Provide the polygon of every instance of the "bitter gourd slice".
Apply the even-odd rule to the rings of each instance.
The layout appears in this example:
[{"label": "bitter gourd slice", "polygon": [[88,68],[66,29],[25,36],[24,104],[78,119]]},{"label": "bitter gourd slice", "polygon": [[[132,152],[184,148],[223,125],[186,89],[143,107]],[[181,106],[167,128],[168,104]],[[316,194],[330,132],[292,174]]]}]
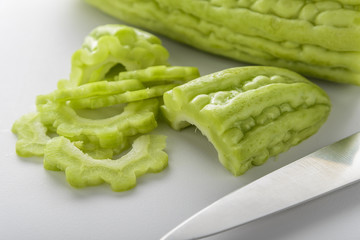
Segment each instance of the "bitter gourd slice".
[{"label": "bitter gourd slice", "polygon": [[141,69],[132,71],[124,71],[119,73],[118,76],[115,76],[115,80],[132,79],[136,79],[142,82],[147,83],[151,82],[155,83],[162,82],[178,82],[182,83],[196,78],[200,76],[198,68],[194,67],[170,66],[153,66],[145,69]]},{"label": "bitter gourd slice", "polygon": [[105,148],[101,147],[97,144],[95,144],[89,141],[84,140],[82,141],[73,141],[74,145],[82,151],[90,156],[95,159],[111,159],[115,156],[120,154],[131,146],[131,141],[127,138],[123,138],[123,141],[117,147],[111,148]]},{"label": "bitter gourd slice", "polygon": [[55,137],[46,145],[44,157],[44,167],[49,170],[60,170],[65,171],[67,181],[73,186],[79,188],[89,186],[98,185],[104,182],[110,184],[113,191],[124,191],[133,188],[136,184],[136,178],[146,173],[158,172],[162,170],[167,166],[168,160],[168,156],[163,150],[165,147],[165,136],[155,135],[142,135],[134,141],[132,150],[118,159],[100,159],[102,160],[95,159],[84,153],[79,149],[68,139],[64,137]]},{"label": "bitter gourd slice", "polygon": [[89,142],[103,148],[117,148],[127,143],[127,138],[133,136],[150,132],[157,127],[156,115],[158,114],[159,102],[157,98],[142,101],[132,102],[127,104],[122,112],[114,116],[101,119],[93,119],[80,116],[73,108],[66,104],[49,103],[47,108],[42,108],[41,115],[45,115],[45,120],[48,113],[52,118],[52,126],[58,135],[66,137],[74,141],[80,141]]},{"label": "bitter gourd slice", "polygon": [[129,91],[138,90],[144,88],[144,86],[139,80],[133,79],[127,79],[129,80],[117,81],[103,81],[88,83],[77,87],[58,89],[52,93],[47,97],[55,101],[65,101],[85,98],[99,96],[116,94],[123,93]]},{"label": "bitter gourd slice", "polygon": [[[199,77],[198,69],[194,67],[167,66],[168,53],[157,37],[137,29],[121,25],[105,25],[97,28],[86,38],[82,48],[75,52],[72,58],[72,68],[69,80],[65,79],[59,80],[56,90],[46,95],[38,95],[36,101],[37,112],[25,115],[13,124],[12,131],[19,136],[16,145],[17,154],[24,157],[39,156],[44,155],[44,165],[47,170],[64,170],[70,183],[75,186],[80,187],[99,184],[105,182],[110,183],[114,191],[122,191],[135,187],[136,177],[149,172],[158,172],[167,166],[167,155],[163,150],[165,146],[165,136],[138,135],[150,133],[157,125],[157,118],[161,97],[163,93],[184,82]],[[115,160],[111,160],[116,156],[122,154],[132,143],[134,148],[127,155]],[[95,110],[91,109],[77,109],[73,107],[84,108],[100,108]]]},{"label": "bitter gourd slice", "polygon": [[162,96],[164,92],[168,91],[179,84],[172,84],[168,84],[158,85],[137,90],[132,91],[128,91],[123,93],[109,95],[99,96],[77,99],[71,100],[70,105],[74,108],[79,109],[84,108],[95,109],[119,104],[129,102],[144,100]]},{"label": "bitter gourd slice", "polygon": [[179,130],[191,124],[195,125],[209,140],[217,150],[220,162],[234,175],[242,174],[254,165],[261,165],[269,158],[287,150],[317,132],[320,127],[326,120],[331,108],[330,100],[323,90],[303,77],[289,70],[272,67],[257,67],[241,67],[224,70],[219,72],[204,76],[174,88],[164,94],[164,103],[162,110],[166,118],[174,129]]},{"label": "bitter gourd slice", "polygon": [[105,12],[122,20],[167,36],[195,47],[206,51],[250,63],[288,68],[308,76],[344,83],[360,85],[360,2],[353,0],[335,0],[331,1],[321,0],[312,1],[304,0],[248,0],[244,1],[230,0],[214,0],[210,1],[196,0],[171,1],[167,0],[135,0],[131,1],[117,0],[85,0],[89,3]]},{"label": "bitter gourd slice", "polygon": [[19,156],[26,157],[39,156],[43,156],[46,143],[51,139],[47,134],[47,128],[43,125],[37,112],[33,113],[29,113],[23,116],[16,120],[12,127],[12,132],[16,134],[18,137],[16,144],[16,152]]},{"label": "bitter gourd slice", "polygon": [[[159,65],[167,65],[168,55],[168,51],[162,46],[159,38],[147,32],[134,28],[117,24],[110,24],[96,27],[85,39],[82,47],[73,54],[71,64],[70,82],[66,84],[70,86],[77,86],[85,83],[99,81],[104,79],[108,73],[111,73],[111,69],[125,68],[123,70],[130,70],[142,69],[150,66]],[[61,86],[66,87],[63,81]]]}]

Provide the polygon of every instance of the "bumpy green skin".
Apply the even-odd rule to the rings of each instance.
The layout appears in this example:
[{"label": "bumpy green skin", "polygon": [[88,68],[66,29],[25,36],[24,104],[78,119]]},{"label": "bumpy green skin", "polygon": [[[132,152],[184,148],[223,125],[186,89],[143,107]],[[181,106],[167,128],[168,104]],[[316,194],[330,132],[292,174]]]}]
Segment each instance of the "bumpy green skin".
[{"label": "bumpy green skin", "polygon": [[299,0],[214,0],[210,1],[196,0],[184,0],[180,1],[160,0],[86,0],[86,1],[107,13],[125,21],[165,35],[203,50],[242,61],[263,65],[276,66],[288,68],[306,75],[338,82],[360,85],[360,2],[355,0],[335,0],[331,1],[319,0],[315,1]]},{"label": "bumpy green skin", "polygon": [[[110,24],[95,28],[85,39],[82,48],[75,52],[72,57],[72,67],[70,77],[70,82],[66,85],[77,86],[90,82],[95,82],[104,79],[111,68],[119,64],[129,71],[156,65],[167,65],[168,56],[168,52],[161,44],[160,39],[153,35],[135,28],[114,24]],[[62,87],[66,87],[63,81]]]},{"label": "bumpy green skin", "polygon": [[16,143],[16,152],[19,156],[26,157],[39,156],[43,156],[45,146],[50,139],[47,135],[47,129],[40,120],[39,113],[29,113],[24,115],[15,122],[12,127],[12,132],[18,135],[18,139]]},{"label": "bumpy green skin", "polygon": [[133,188],[136,184],[136,178],[146,173],[152,173],[161,171],[168,165],[168,156],[163,150],[166,144],[165,140],[166,136],[150,135],[142,135],[134,141],[132,150],[128,153],[118,159],[113,160],[109,159],[95,159],[84,153],[80,150],[69,140],[63,137],[55,137],[46,145],[44,157],[44,167],[49,170],[60,170],[65,171],[67,181],[73,186],[79,188],[90,186],[98,185],[104,182],[110,184],[113,191],[124,191]]},{"label": "bumpy green skin", "polygon": [[322,89],[301,76],[291,71],[273,67],[245,67],[230,69],[204,76],[177,87],[164,94],[164,104],[162,108],[164,114],[173,128],[178,130],[192,124],[196,126],[209,140],[217,150],[220,162],[231,172],[235,175],[240,175],[253,166],[262,164],[269,158],[287,150],[317,132],[320,127],[326,120],[331,108],[328,96]]}]

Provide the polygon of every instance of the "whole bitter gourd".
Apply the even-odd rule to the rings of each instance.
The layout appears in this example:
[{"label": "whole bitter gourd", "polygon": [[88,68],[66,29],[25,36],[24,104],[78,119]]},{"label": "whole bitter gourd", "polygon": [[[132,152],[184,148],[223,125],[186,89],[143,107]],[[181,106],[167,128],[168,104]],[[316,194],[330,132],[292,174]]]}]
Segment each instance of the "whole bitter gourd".
[{"label": "whole bitter gourd", "polygon": [[125,21],[165,35],[203,50],[242,61],[256,64],[276,66],[291,69],[305,75],[338,82],[360,85],[360,2],[355,0],[212,0],[184,0],[180,1],[158,0],[86,0],[86,1],[107,13]]},{"label": "whole bitter gourd", "polygon": [[187,126],[192,123],[204,134],[217,150],[220,162],[234,175],[240,175],[253,166],[263,164],[269,157],[278,155],[317,132],[320,127],[326,120],[331,108],[330,100],[325,92],[316,85],[296,73],[289,70],[272,67],[240,67],[225,70],[201,77],[174,88],[164,94],[164,103],[162,111],[172,127],[178,130]]}]

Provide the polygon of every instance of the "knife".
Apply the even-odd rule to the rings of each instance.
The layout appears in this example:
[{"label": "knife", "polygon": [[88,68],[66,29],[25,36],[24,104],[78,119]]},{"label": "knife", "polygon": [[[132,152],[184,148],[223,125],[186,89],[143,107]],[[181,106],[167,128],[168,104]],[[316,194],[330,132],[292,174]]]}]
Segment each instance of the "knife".
[{"label": "knife", "polygon": [[197,213],[179,225],[164,236],[160,240],[175,240],[198,239],[213,235],[239,226],[263,217],[295,206],[356,182],[360,180],[360,132],[359,132],[297,160],[231,193],[215,202]]}]

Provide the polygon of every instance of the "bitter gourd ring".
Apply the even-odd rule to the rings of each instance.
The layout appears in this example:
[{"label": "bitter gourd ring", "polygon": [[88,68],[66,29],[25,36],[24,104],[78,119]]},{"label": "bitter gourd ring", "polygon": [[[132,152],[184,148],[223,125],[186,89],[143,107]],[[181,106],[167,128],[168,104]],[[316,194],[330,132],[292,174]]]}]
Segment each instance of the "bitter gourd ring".
[{"label": "bitter gourd ring", "polygon": [[117,159],[95,159],[85,154],[81,151],[68,139],[61,136],[51,139],[46,146],[44,152],[44,167],[49,170],[60,170],[65,171],[67,180],[72,186],[80,188],[83,187],[97,185],[105,182],[110,184],[113,191],[124,191],[133,188],[136,184],[136,178],[146,173],[152,173],[161,171],[168,165],[168,156],[163,150],[166,144],[165,140],[166,136],[156,135],[142,135],[135,140],[133,144],[133,148],[125,155]]},{"label": "bitter gourd ring", "polygon": [[[180,84],[199,77],[199,71],[196,67],[167,66],[168,52],[161,44],[160,39],[150,34],[137,29],[121,25],[106,25],[95,28],[86,39],[82,47],[73,54],[70,80],[63,79],[58,82],[56,90],[48,94],[38,96],[36,100],[37,112],[27,114],[18,119],[13,125],[12,130],[19,138],[16,144],[16,153],[22,157],[44,156],[44,167],[49,170],[64,170],[70,184],[77,187],[81,187],[98,184],[104,182],[109,183],[114,191],[123,191],[134,187],[137,177],[148,172],[157,172],[165,168],[167,164],[167,155],[163,150],[166,144],[165,136],[141,135],[148,133],[157,127],[157,118],[162,94]],[[129,147],[133,142],[133,149],[121,158],[112,160]],[[101,108],[96,110],[82,109],[77,108]]]},{"label": "bitter gourd ring", "polygon": [[168,55],[168,51],[162,46],[159,38],[149,33],[133,28],[122,25],[109,24],[95,28],[85,39],[82,47],[74,53],[72,57],[70,79],[69,86],[77,86],[85,83],[103,80],[108,72],[117,65],[124,68],[124,70],[131,70],[142,69],[150,66],[159,65],[167,65]]}]

